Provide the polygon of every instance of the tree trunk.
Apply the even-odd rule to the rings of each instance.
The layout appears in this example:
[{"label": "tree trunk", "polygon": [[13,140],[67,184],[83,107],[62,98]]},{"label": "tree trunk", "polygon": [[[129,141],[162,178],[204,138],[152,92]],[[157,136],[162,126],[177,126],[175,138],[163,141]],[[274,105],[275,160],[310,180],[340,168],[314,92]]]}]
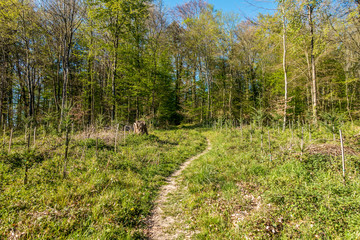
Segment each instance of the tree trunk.
[{"label": "tree trunk", "polygon": [[116,84],[115,82],[117,74],[117,52],[119,41],[119,39],[116,33],[116,39],[114,45],[115,50],[114,57],[113,69],[112,78],[112,103],[111,120],[113,121],[115,120],[116,108]]},{"label": "tree trunk", "polygon": [[67,36],[65,36],[64,43],[64,51],[62,59],[63,63],[63,78],[62,95],[61,114],[60,118],[60,122],[59,126],[61,126],[62,120],[63,122],[65,106],[67,101],[67,92],[69,73],[69,67],[70,51],[69,47],[71,46],[71,43],[68,44],[67,42],[68,42]]},{"label": "tree trunk", "polygon": [[283,18],[283,62],[284,80],[285,85],[284,90],[285,90],[284,101],[284,108],[283,127],[283,131],[285,131],[287,118],[287,111],[288,93],[288,88],[287,69],[287,63],[286,58],[287,54],[286,41],[286,23],[285,8],[286,7],[282,6]]},{"label": "tree trunk", "polygon": [[134,132],[137,134],[147,134],[148,136],[148,132],[147,127],[145,121],[136,121],[134,124]]},{"label": "tree trunk", "polygon": [[317,124],[317,92],[316,73],[315,59],[314,52],[314,32],[313,13],[313,6],[309,4],[308,7],[308,17],[310,29],[311,43],[310,49],[311,61],[311,69],[312,89],[312,94],[313,92],[312,102],[313,120],[314,124]]}]

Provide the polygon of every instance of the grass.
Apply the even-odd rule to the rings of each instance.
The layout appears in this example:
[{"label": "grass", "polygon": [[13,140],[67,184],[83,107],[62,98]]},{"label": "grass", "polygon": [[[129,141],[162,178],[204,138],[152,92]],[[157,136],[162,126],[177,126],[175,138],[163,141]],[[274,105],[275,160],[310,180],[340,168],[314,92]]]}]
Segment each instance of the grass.
[{"label": "grass", "polygon": [[[94,137],[88,139],[75,136],[70,144],[70,158],[68,162],[68,178],[62,178],[64,143],[63,137],[52,135],[39,135],[35,149],[27,151],[24,136],[19,133],[14,134],[12,153],[7,153],[7,145],[3,146],[0,158],[0,238],[27,239],[141,239],[146,238],[146,219],[151,212],[156,195],[165,178],[178,168],[181,163],[191,156],[203,150],[206,145],[205,138],[195,130],[173,130],[169,131],[154,131],[150,136],[141,136],[129,135],[125,142],[120,140],[115,154],[112,141],[99,139],[96,151],[96,141]],[[28,165],[28,183],[24,186],[25,166]]]},{"label": "grass", "polygon": [[[343,181],[339,142],[333,142],[333,135],[322,126],[312,130],[310,143],[308,128],[304,130],[305,150],[300,147],[301,130],[297,128],[283,132],[275,128],[264,128],[261,144],[261,129],[246,127],[242,130],[218,126],[214,129],[187,128],[153,132],[150,136],[129,136],[118,141],[117,152],[115,152],[111,133],[86,135],[78,134],[71,140],[67,179],[62,177],[64,137],[53,135],[39,135],[36,146],[26,150],[25,136],[18,132],[14,136],[11,155],[7,153],[7,144],[3,146],[0,155],[0,238],[29,239],[147,239],[147,220],[153,207],[153,203],[164,180],[188,158],[206,148],[205,136],[212,142],[212,150],[195,161],[184,171],[179,181],[179,189],[171,196],[164,210],[166,214],[176,216],[178,221],[169,231],[177,232],[180,239],[190,236],[195,239],[360,239],[360,218],[359,214],[360,190],[359,172],[360,168],[360,139],[357,135],[360,127],[343,126],[346,148],[346,185]],[[25,166],[29,167],[27,182],[24,186]],[[268,130],[271,137],[271,152],[268,143]],[[96,136],[101,136],[97,144]]]},{"label": "grass", "polygon": [[[339,142],[332,142],[332,134],[321,127],[313,131],[311,144],[305,130],[305,146],[312,146],[312,151],[306,151],[302,154],[300,146],[300,129],[295,130],[293,134],[288,130],[284,133],[275,129],[265,129],[264,137],[263,150],[261,149],[260,130],[254,132],[250,143],[250,128],[244,128],[242,139],[240,129],[209,131],[203,133],[212,141],[213,148],[209,153],[196,161],[186,169],[179,183],[181,188],[170,198],[166,211],[169,215],[184,215],[175,228],[182,229],[186,226],[188,232],[192,232],[194,239],[310,239],[360,239],[360,217],[359,213],[360,191],[359,171],[360,167],[360,159],[358,155],[346,155],[346,184],[343,183],[342,175],[341,156],[335,156],[330,152],[326,155],[326,149],[322,149],[323,155],[315,152],[316,147],[324,147],[324,143],[341,146]],[[358,127],[351,130],[348,126],[344,131],[345,143],[354,152],[359,152],[359,141],[354,135],[360,131]],[[270,131],[272,152],[268,149],[267,131]],[[179,239],[185,238],[185,233]]]}]

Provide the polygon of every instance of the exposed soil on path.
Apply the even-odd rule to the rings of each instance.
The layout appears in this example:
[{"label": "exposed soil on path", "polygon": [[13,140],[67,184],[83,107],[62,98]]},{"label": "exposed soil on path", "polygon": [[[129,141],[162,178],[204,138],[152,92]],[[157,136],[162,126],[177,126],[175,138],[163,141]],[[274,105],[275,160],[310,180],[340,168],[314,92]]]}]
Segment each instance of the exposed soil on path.
[{"label": "exposed soil on path", "polygon": [[211,144],[209,140],[207,140],[208,144],[207,148],[201,153],[189,159],[181,165],[180,169],[175,172],[170,176],[166,180],[167,184],[163,186],[160,190],[159,196],[155,203],[155,207],[151,216],[149,220],[150,229],[149,230],[149,238],[156,240],[168,240],[177,238],[178,234],[172,234],[167,232],[176,221],[175,217],[169,216],[165,216],[163,209],[164,209],[166,204],[168,195],[177,191],[178,187],[176,182],[176,178],[195,160],[207,153],[211,148]]}]

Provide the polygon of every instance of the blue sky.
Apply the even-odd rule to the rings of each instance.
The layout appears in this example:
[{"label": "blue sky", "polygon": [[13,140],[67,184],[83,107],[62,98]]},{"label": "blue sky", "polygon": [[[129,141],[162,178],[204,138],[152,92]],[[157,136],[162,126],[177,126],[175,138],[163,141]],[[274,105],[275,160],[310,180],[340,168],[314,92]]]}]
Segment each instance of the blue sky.
[{"label": "blue sky", "polygon": [[[240,14],[241,17],[248,17],[252,18],[257,16],[259,12],[260,13],[271,13],[272,11],[268,9],[275,9],[277,4],[272,0],[205,0],[210,4],[214,5],[215,9],[220,10],[220,9],[226,12],[232,12]],[[177,5],[188,1],[186,0],[163,0],[164,4],[169,7],[173,7]]]}]

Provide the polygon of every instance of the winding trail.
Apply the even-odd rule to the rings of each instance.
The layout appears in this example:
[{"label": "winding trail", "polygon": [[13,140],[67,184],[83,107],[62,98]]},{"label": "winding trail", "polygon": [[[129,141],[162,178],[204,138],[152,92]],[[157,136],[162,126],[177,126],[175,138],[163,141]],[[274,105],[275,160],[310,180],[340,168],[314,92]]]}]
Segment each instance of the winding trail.
[{"label": "winding trail", "polygon": [[176,234],[175,236],[166,232],[167,228],[168,229],[175,223],[176,219],[171,216],[165,216],[164,212],[163,210],[167,201],[167,197],[169,193],[174,193],[178,188],[176,181],[176,179],[183,171],[185,169],[195,160],[199,158],[211,150],[211,142],[207,139],[208,146],[203,152],[190,158],[185,162],[181,165],[180,169],[175,172],[170,176],[166,180],[167,184],[161,187],[159,195],[155,203],[155,207],[149,220],[149,224],[150,228],[149,231],[149,235],[150,239],[159,240],[163,240],[176,239]]}]

